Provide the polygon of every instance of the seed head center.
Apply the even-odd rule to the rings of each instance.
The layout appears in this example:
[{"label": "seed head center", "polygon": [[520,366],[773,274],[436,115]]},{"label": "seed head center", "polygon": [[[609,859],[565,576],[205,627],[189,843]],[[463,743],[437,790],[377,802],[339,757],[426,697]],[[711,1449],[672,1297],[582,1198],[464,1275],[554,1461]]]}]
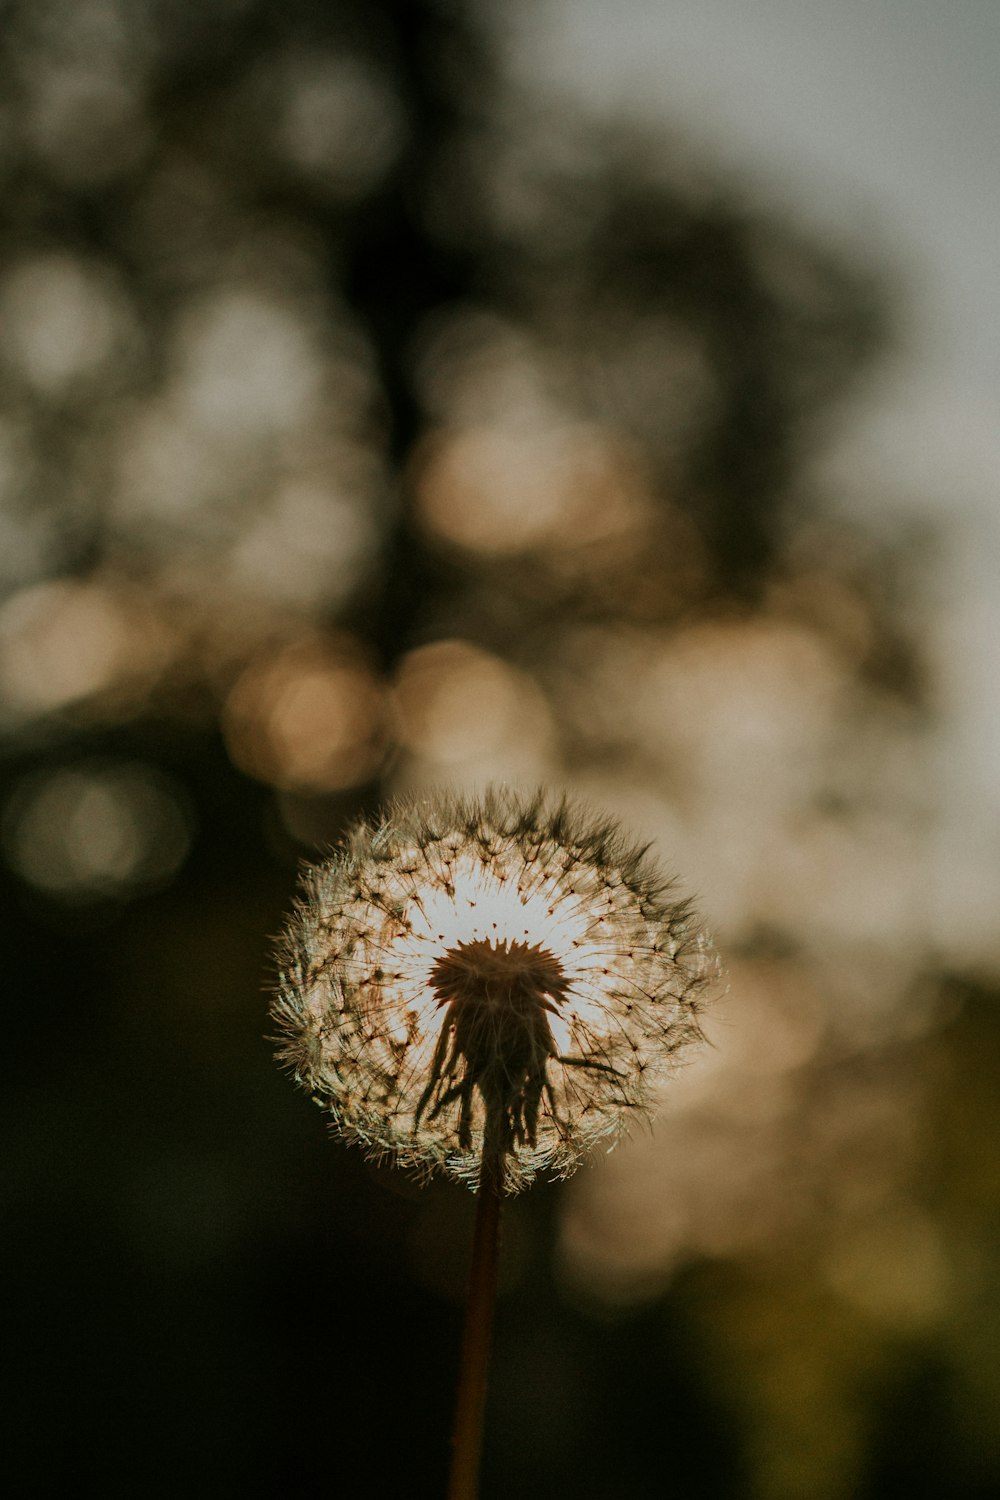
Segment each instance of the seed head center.
[{"label": "seed head center", "polygon": [[506,1009],[522,1013],[535,1007],[554,1012],[567,996],[569,987],[559,960],[543,946],[514,941],[477,940],[472,942],[460,942],[446,952],[434,965],[430,978],[439,1006],[452,1005],[462,1008]]},{"label": "seed head center", "polygon": [[445,1016],[427,1084],[415,1113],[418,1121],[429,1104],[431,1119],[453,1101],[459,1108],[459,1143],[463,1150],[472,1147],[473,1096],[477,1091],[485,1108],[487,1136],[503,1154],[518,1144],[535,1145],[539,1111],[544,1094],[554,1112],[555,1098],[546,1073],[550,1060],[558,1055],[547,1013],[556,1014],[570,989],[556,955],[542,946],[513,941],[478,940],[458,943],[439,958],[431,972],[431,984]]}]

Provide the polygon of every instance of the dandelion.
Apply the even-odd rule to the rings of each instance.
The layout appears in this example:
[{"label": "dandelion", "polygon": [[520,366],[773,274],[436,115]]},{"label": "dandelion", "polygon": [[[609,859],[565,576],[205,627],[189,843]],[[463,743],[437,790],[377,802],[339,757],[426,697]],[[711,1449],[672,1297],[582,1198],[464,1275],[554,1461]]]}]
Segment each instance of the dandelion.
[{"label": "dandelion", "polygon": [[382,824],[359,824],[338,854],[306,875],[305,892],[285,937],[275,1014],[285,1039],[281,1054],[299,1082],[332,1114],[338,1131],[373,1154],[477,1184],[486,1143],[504,1157],[505,1189],[518,1190],[543,1169],[565,1177],[595,1145],[614,1142],[635,1115],[649,1111],[657,1085],[679,1050],[699,1038],[698,1000],[715,967],[710,948],[689,910],[611,821],[595,821],[569,806],[493,792],[479,802],[451,798],[392,809]]},{"label": "dandelion", "polygon": [[496,1269],[500,1200],[544,1171],[564,1177],[598,1144],[612,1145],[636,1116],[650,1113],[658,1085],[680,1051],[700,1038],[699,1000],[717,970],[711,947],[687,906],[612,821],[598,820],[567,804],[491,791],[478,801],[449,797],[392,808],[380,824],[359,823],[333,858],[307,872],[302,897],[282,942],[280,982],[273,1010],[282,1033],[281,1057],[345,1137],[373,1153],[425,1171],[439,1170],[480,1189],[451,1489],[453,1499],[474,1495]]}]

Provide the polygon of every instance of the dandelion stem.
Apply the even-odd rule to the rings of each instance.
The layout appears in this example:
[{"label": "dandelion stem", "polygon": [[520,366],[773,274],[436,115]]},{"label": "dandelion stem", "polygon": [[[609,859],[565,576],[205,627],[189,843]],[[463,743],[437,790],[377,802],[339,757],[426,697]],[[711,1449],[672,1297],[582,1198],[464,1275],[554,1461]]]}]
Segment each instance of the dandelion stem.
[{"label": "dandelion stem", "polygon": [[489,1358],[490,1354],[498,1268],[503,1177],[504,1151],[493,1144],[489,1129],[483,1153],[473,1244],[468,1297],[452,1443],[452,1461],[447,1500],[476,1500]]}]

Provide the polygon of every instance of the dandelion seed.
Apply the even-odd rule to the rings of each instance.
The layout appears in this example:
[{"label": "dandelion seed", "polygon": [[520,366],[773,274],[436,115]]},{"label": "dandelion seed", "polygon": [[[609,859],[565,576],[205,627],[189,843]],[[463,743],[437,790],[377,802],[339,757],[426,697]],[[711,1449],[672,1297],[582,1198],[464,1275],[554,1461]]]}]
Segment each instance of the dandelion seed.
[{"label": "dandelion seed", "polygon": [[440,1170],[476,1186],[484,1157],[502,1162],[503,1190],[516,1191],[543,1169],[564,1177],[599,1143],[611,1144],[638,1114],[650,1111],[659,1082],[680,1050],[699,1039],[699,998],[717,970],[712,950],[689,909],[615,826],[567,806],[495,791],[476,801],[451,797],[393,808],[380,824],[359,823],[338,853],[306,874],[304,893],[283,940],[275,1014],[283,1035],[281,1055],[303,1087],[330,1112],[340,1133],[374,1153],[423,1170]]}]

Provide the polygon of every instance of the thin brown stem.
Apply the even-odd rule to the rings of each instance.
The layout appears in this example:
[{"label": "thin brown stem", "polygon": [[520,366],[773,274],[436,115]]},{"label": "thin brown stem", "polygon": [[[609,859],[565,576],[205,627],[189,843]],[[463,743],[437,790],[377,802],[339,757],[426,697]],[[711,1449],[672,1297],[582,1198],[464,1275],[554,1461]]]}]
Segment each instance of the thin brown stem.
[{"label": "thin brown stem", "polygon": [[499,1254],[504,1152],[491,1144],[489,1129],[483,1153],[473,1244],[469,1288],[452,1443],[452,1460],[447,1500],[476,1500],[489,1359],[491,1346]]}]

